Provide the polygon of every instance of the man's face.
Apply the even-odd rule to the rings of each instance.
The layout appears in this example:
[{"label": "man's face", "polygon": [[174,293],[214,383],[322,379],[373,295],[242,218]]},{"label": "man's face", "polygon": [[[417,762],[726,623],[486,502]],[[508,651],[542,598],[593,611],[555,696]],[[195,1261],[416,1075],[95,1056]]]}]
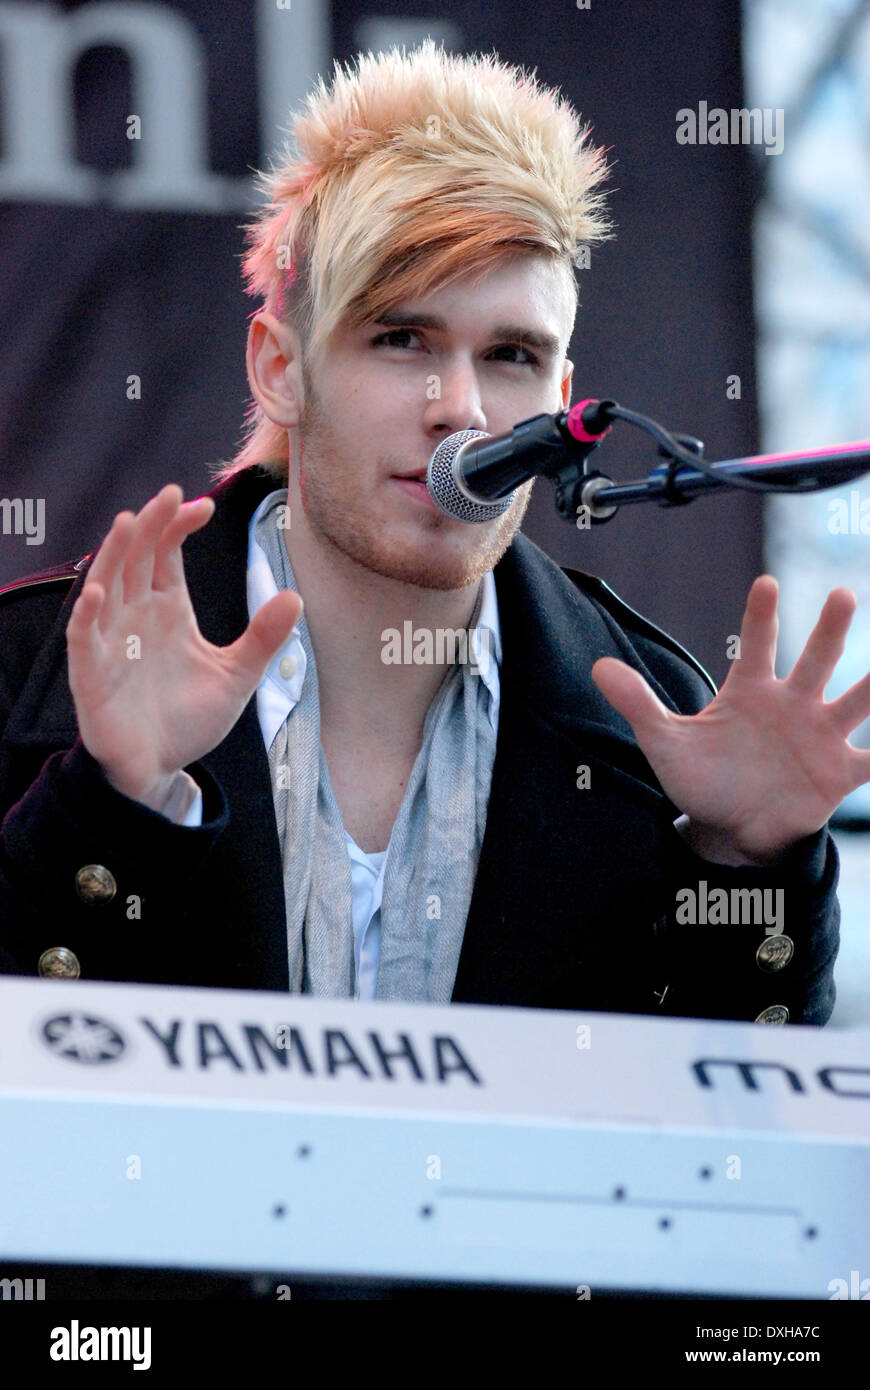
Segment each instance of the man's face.
[{"label": "man's face", "polygon": [[468,427],[499,435],[529,416],[560,410],[570,397],[570,364],[564,359],[573,319],[573,301],[563,273],[540,255],[511,256],[475,284],[466,277],[417,301],[398,304],[381,320],[359,329],[340,328],[309,372],[300,426],[299,485],[304,514],[316,540],[335,548],[369,570],[404,583],[435,590],[456,590],[475,583],[498,562],[519,528],[530,499],[532,481],[519,489],[511,507],[494,521],[472,525],[448,518],[430,501],[424,481],[407,481],[411,472],[422,480],[433,450],[448,435]]}]

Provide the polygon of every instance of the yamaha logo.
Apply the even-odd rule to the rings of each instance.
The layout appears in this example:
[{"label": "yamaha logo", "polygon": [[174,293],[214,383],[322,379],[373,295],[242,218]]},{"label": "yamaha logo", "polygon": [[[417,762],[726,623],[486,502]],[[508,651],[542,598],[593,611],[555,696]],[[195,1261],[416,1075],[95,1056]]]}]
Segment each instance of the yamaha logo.
[{"label": "yamaha logo", "polygon": [[73,1011],[46,1019],[42,1029],[42,1035],[51,1051],[57,1055],[88,1064],[110,1062],[120,1057],[125,1050],[126,1044],[124,1037],[113,1025],[104,1020],[82,1012]]},{"label": "yamaha logo", "polygon": [[398,1083],[410,1076],[417,1082],[430,1081],[441,1086],[463,1076],[468,1084],[479,1086],[484,1084],[454,1038],[436,1033],[414,1040],[408,1033],[351,1032],[340,1029],[307,1029],[286,1023],[268,1028],[253,1023],[235,1024],[210,1020],[137,1018],[125,1035],[115,1024],[84,1011],[72,1010],[51,1016],[36,1024],[38,1034],[54,1055],[89,1065],[132,1059],[145,1038],[144,1059],[157,1059],[172,1071],[197,1070],[228,1073],[273,1073],[307,1077],[355,1075],[365,1080],[380,1079]]}]

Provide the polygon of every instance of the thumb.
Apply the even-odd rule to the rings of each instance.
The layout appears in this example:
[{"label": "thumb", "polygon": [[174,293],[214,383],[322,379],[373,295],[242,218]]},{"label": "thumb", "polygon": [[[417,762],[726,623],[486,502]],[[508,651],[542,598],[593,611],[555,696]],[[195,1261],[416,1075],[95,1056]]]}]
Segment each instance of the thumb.
[{"label": "thumb", "polygon": [[302,599],[295,591],[283,589],[260,607],[251,619],[244,633],[227,649],[232,655],[242,673],[259,682],[267,666],[277,651],[284,645],[298,621],[303,607]]},{"label": "thumb", "polygon": [[668,721],[669,713],[640,673],[625,663],[614,658],[605,657],[595,662],[590,673],[595,684],[613,706],[626,720],[637,734],[651,733],[659,729]]}]

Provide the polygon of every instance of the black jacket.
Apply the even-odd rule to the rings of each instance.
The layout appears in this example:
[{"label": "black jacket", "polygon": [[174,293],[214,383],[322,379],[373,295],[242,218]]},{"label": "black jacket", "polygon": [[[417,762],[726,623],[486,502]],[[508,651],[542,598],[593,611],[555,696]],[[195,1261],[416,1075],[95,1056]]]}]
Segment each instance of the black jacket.
[{"label": "black jacket", "polygon": [[[485,836],[452,999],[461,1002],[750,1020],[772,1005],[786,1005],[791,1022],[824,1024],[834,1005],[833,965],[838,945],[837,856],[827,831],[806,839],[775,869],[729,869],[696,858],[671,825],[679,810],[668,801],[626,724],[590,681],[590,668],[599,656],[614,655],[640,669],[667,706],[691,714],[710,702],[712,683],[679,645],[627,607],[599,580],[560,568],[520,534],[495,569],[503,647],[499,731]],[[64,630],[92,557],[17,581],[0,593],[0,973],[35,975],[44,950],[65,945],[79,958],[82,979],[288,990],[282,871],[267,759],[253,695],[233,730],[210,754],[188,768],[204,790],[203,826],[184,828],[115,791],[80,741],[68,679]],[[214,518],[183,544],[184,572],[203,637],[225,646],[246,627],[247,530],[251,513],[276,482],[250,470],[216,487]],[[706,886],[784,889],[786,932],[795,945],[790,963],[770,974],[756,963],[764,925],[677,925],[677,892]],[[83,901],[76,888],[76,872],[90,863],[107,867],[118,888],[110,902]],[[578,788],[578,768],[589,767],[589,788]]]}]

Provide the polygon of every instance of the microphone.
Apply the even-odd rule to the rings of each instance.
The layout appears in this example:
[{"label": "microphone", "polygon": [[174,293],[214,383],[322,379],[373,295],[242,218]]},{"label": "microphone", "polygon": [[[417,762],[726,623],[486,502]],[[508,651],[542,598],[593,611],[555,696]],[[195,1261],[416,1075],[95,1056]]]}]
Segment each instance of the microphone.
[{"label": "microphone", "polygon": [[554,415],[542,414],[516,424],[510,432],[494,436],[479,430],[464,430],[449,435],[435,450],[428,465],[426,483],[431,498],[448,517],[471,523],[483,523],[499,517],[511,506],[517,486],[538,475],[555,476],[566,467],[566,452],[574,464],[588,455],[611,429],[609,410],[615,402],[590,398]]}]

